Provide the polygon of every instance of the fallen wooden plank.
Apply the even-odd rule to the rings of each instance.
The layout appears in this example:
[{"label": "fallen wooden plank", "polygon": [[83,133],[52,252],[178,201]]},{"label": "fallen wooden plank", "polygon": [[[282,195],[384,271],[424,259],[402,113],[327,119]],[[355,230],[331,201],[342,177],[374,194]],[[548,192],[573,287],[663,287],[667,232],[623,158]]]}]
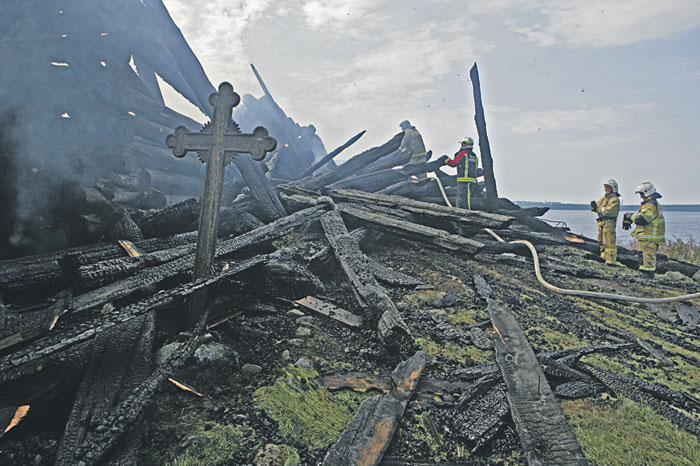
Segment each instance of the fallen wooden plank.
[{"label": "fallen wooden plank", "polygon": [[377,325],[379,336],[390,351],[396,355],[406,354],[414,348],[413,338],[394,303],[381,288],[370,271],[367,258],[360,250],[357,242],[349,233],[340,215],[336,209],[321,216],[321,222],[327,239],[335,256],[350,282],[354,294],[359,304],[366,313],[365,317],[371,323]]},{"label": "fallen wooden plank", "polygon": [[[152,343],[155,325],[154,314],[150,313],[121,325],[113,327],[97,336],[93,344],[91,361],[80,385],[55,461],[56,466],[68,466],[76,464],[75,457],[84,440],[112,409],[144,381],[150,372],[151,366]],[[111,453],[109,457],[123,459],[131,457],[135,458],[135,452],[138,448],[139,433],[137,429],[129,437],[127,442],[122,441]]]},{"label": "fallen wooden plank", "polygon": [[387,215],[380,214],[359,206],[347,204],[341,204],[337,207],[343,214],[360,223],[405,239],[465,254],[473,255],[483,248],[484,244],[464,237],[449,233],[447,231],[418,224]]},{"label": "fallen wooden plank", "polygon": [[350,202],[362,204],[370,204],[385,207],[389,210],[397,209],[414,215],[417,221],[424,220],[424,223],[435,225],[437,221],[445,224],[449,222],[467,228],[478,230],[482,228],[506,228],[514,221],[513,217],[485,212],[451,207],[419,201],[400,196],[372,193],[348,189],[335,189],[329,191],[329,195],[338,202]]},{"label": "fallen wooden plank", "polygon": [[[190,273],[194,262],[194,252],[152,268],[141,271],[133,275],[97,289],[83,294],[75,298],[71,307],[71,311],[83,311],[96,308],[115,300],[125,298],[159,283],[167,279],[181,274]],[[318,205],[295,213],[228,240],[222,241],[217,245],[215,257],[219,258],[231,254],[245,247],[276,239],[282,236],[291,229],[304,224],[318,217],[328,208],[324,205]],[[186,248],[191,246],[182,246]]]},{"label": "fallen wooden plank", "polygon": [[295,301],[295,302],[307,309],[317,312],[352,327],[360,327],[362,324],[362,317],[351,313],[341,308],[337,307],[332,304],[323,301],[312,296],[308,296],[306,297]]},{"label": "fallen wooden plank", "polygon": [[392,378],[395,385],[391,391],[385,395],[369,398],[364,401],[338,440],[328,451],[323,462],[323,466],[343,466],[358,465],[367,466],[378,465],[387,449],[402,417],[406,407],[418,384],[421,374],[427,363],[428,355],[420,350],[415,355],[399,364],[392,374]]},{"label": "fallen wooden plank", "polygon": [[[345,388],[361,392],[365,392],[369,390],[377,390],[385,392],[389,392],[393,387],[393,383],[390,376],[384,376],[368,373],[349,373],[344,375],[324,376],[315,379],[319,384],[330,390],[344,389]],[[416,389],[416,393],[422,393],[441,396],[448,394],[454,394],[461,393],[472,385],[471,383],[459,382],[429,378],[421,378]]]},{"label": "fallen wooden plank", "polygon": [[70,304],[71,294],[68,290],[54,297],[55,303],[43,309],[16,314],[8,311],[0,323],[0,350],[4,349],[29,340],[52,330],[58,320],[66,311]]},{"label": "fallen wooden plank", "polygon": [[313,190],[317,190],[323,187],[350,176],[374,161],[397,150],[403,137],[403,133],[398,133],[390,140],[381,146],[375,147],[365,151],[353,157],[342,164],[320,175],[301,181],[298,185],[303,188]]},{"label": "fallen wooden plank", "polygon": [[508,400],[513,418],[528,464],[533,465],[553,464],[562,465],[584,465],[588,464],[566,419],[554,396],[543,371],[518,322],[502,303],[491,299],[488,308],[496,333],[493,337],[496,354],[496,360],[508,390]]},{"label": "fallen wooden plank", "polygon": [[361,131],[361,132],[354,136],[345,143],[326,155],[322,159],[315,163],[311,166],[295,177],[295,178],[302,179],[307,176],[313,175],[313,173],[322,167],[326,164],[341,152],[348,147],[353,144],[361,137],[365,134],[366,130]]},{"label": "fallen wooden plank", "polygon": [[[25,375],[35,374],[56,365],[72,363],[70,359],[63,357],[64,353],[69,353],[73,348],[88,344],[96,335],[114,326],[128,321],[145,313],[184,299],[196,292],[265,262],[269,256],[261,255],[253,258],[231,263],[229,268],[214,277],[183,284],[171,289],[159,292],[139,302],[117,309],[106,309],[99,317],[94,320],[77,324],[54,334],[50,334],[44,339],[16,352],[0,357],[0,384],[12,382]],[[82,359],[85,355],[83,349],[78,356]]]}]

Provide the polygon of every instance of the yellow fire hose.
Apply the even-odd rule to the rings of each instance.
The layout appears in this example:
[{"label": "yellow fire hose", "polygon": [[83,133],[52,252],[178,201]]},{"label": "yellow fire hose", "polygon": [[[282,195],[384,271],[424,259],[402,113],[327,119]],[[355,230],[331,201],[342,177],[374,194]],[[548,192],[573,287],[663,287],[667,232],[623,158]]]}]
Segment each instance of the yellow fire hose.
[{"label": "yellow fire hose", "polygon": [[[531,242],[524,240],[516,240],[509,243],[514,244],[524,244],[532,253],[536,277],[541,284],[546,288],[557,293],[568,295],[606,299],[622,301],[657,304],[683,301],[700,298],[700,292],[673,297],[659,298],[642,298],[617,294],[565,289],[550,284],[544,280],[541,273],[538,254],[534,246]],[[507,242],[491,230],[486,227],[484,230],[490,234],[500,242]]]},{"label": "yellow fire hose", "polygon": [[[524,244],[531,251],[533,258],[535,273],[538,280],[545,288],[560,294],[585,297],[589,297],[605,299],[643,303],[657,304],[683,301],[700,298],[700,292],[673,297],[659,298],[642,298],[624,295],[577,290],[565,289],[555,286],[545,281],[541,273],[538,254],[534,246],[531,242],[524,240],[517,240],[509,242],[512,244]],[[446,195],[444,188],[439,178],[435,177],[443,197],[446,203],[449,207],[453,207]],[[490,229],[484,228],[485,231],[501,242],[507,242]]]}]

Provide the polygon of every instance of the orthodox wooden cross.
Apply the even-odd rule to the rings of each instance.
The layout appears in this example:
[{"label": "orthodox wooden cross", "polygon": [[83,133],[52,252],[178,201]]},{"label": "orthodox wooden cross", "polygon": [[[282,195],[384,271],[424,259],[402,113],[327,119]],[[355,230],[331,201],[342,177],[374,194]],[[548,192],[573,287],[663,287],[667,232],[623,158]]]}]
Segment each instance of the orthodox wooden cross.
[{"label": "orthodox wooden cross", "polygon": [[165,141],[176,157],[184,157],[188,151],[197,151],[202,162],[207,164],[206,171],[206,178],[203,196],[194,269],[194,280],[211,275],[211,267],[214,259],[225,168],[235,157],[235,153],[249,153],[254,160],[263,160],[267,153],[275,149],[277,143],[264,127],[256,127],[252,134],[242,134],[238,126],[231,118],[232,109],[240,103],[240,96],[234,92],[232,85],[226,81],[219,85],[218,91],[210,95],[209,102],[214,108],[212,122],[206,124],[200,132],[189,132],[185,126],[179,126]]}]

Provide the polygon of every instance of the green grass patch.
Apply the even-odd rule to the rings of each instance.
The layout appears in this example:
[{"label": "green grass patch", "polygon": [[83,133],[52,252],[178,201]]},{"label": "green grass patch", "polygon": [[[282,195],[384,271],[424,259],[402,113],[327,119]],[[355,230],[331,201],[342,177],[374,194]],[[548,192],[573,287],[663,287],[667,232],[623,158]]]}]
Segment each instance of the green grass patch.
[{"label": "green grass patch", "polygon": [[461,308],[456,311],[452,313],[448,313],[446,316],[446,320],[452,324],[456,326],[465,325],[470,325],[486,319],[489,317],[485,312],[475,309],[467,309]]},{"label": "green grass patch", "polygon": [[440,344],[428,338],[417,338],[416,341],[423,350],[429,354],[456,361],[464,363],[470,360],[476,363],[483,363],[493,359],[495,353],[491,350],[481,350],[471,345],[462,346],[451,343]]},{"label": "green grass patch", "polygon": [[312,379],[319,375],[312,369],[305,369],[293,366],[289,366],[283,370],[285,375],[277,380],[274,385],[262,387],[255,391],[254,400],[257,408],[261,409],[278,423],[281,435],[292,445],[312,450],[322,449],[335,442],[359,406],[362,400],[372,394],[361,394],[345,390],[335,395]]},{"label": "green grass patch", "polygon": [[629,399],[614,400],[611,405],[601,405],[589,400],[562,401],[561,406],[566,414],[584,453],[591,463],[600,466],[638,465],[671,466],[691,466],[700,464],[700,444],[694,436],[672,425],[670,421],[644,406],[639,406]]},{"label": "green grass patch", "polygon": [[235,456],[247,451],[246,456],[248,460],[252,459],[252,454],[257,448],[255,431],[246,424],[234,426],[214,423],[205,425],[210,429],[200,428],[196,434],[198,438],[170,463],[170,466],[213,466],[230,464]]}]

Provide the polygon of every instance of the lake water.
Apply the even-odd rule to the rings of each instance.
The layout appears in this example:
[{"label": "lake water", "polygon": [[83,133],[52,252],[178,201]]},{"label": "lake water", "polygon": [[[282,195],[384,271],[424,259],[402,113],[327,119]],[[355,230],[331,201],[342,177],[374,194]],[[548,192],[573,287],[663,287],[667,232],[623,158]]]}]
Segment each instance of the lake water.
[{"label": "lake water", "polygon": [[[666,240],[679,238],[685,241],[692,237],[696,242],[700,240],[700,212],[663,211],[666,222]],[[596,214],[588,210],[550,210],[541,218],[550,221],[563,221],[575,233],[581,234],[589,238],[597,239],[597,233]],[[617,242],[621,245],[627,245],[632,239],[630,234],[632,230],[625,231],[621,227],[624,211],[620,211],[617,224]]]}]

